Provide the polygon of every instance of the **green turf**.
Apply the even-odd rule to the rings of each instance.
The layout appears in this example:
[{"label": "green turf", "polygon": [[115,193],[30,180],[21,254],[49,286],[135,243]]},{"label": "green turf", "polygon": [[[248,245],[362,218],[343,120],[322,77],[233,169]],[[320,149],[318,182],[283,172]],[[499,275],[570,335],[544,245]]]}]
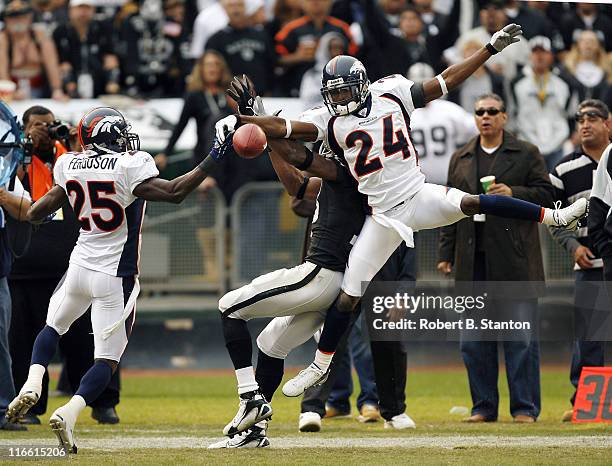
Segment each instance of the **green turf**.
[{"label": "green turf", "polygon": [[[559,422],[561,414],[569,407],[568,397],[572,394],[565,370],[542,370],[542,415],[534,425],[517,425],[512,423],[509,412],[506,380],[500,379],[500,420],[496,423],[475,425],[460,423],[461,416],[447,414],[452,406],[470,406],[469,393],[465,372],[459,369],[410,372],[408,378],[407,411],[417,423],[417,429],[409,431],[391,431],[383,429],[382,423],[360,424],[355,419],[327,420],[319,434],[302,434],[297,431],[299,400],[286,398],[279,393],[273,400],[275,414],[269,430],[270,438],[309,435],[329,438],[366,437],[397,437],[451,435],[555,436],[592,435],[612,435],[612,425],[598,424],[573,425]],[[237,463],[246,465],[275,463],[294,464],[313,464],[313,454],[318,464],[375,463],[379,464],[396,463],[399,456],[403,462],[458,464],[522,464],[527,462],[535,464],[599,464],[612,463],[612,449],[532,448],[504,447],[500,448],[422,449],[399,448],[385,449],[333,449],[325,451],[311,449],[238,451],[227,452],[181,449],[148,449],[105,451],[83,449],[71,462],[88,464],[141,464],[160,464]],[[237,404],[233,375],[191,376],[163,375],[123,377],[122,401],[118,408],[121,419],[119,426],[98,426],[90,417],[88,408],[79,418],[77,438],[92,439],[135,436],[168,437],[176,436],[201,437],[220,437],[222,427],[233,417]],[[27,433],[2,432],[3,438],[22,439],[25,445],[29,438],[49,438],[49,444],[53,446],[55,439],[45,424],[49,414],[67,399],[52,398],[42,426],[31,427]]]}]

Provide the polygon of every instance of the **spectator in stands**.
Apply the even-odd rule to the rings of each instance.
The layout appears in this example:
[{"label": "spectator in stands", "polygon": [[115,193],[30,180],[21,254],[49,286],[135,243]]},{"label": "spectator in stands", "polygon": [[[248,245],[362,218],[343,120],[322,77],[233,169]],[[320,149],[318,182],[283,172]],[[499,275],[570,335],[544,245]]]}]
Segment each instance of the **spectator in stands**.
[{"label": "spectator in stands", "polygon": [[[441,97],[430,102],[425,107],[416,109],[411,117],[411,140],[418,154],[420,167],[426,178],[427,182],[443,185],[447,184],[448,167],[453,153],[470,139],[478,133],[473,116],[460,106]],[[432,67],[423,63],[416,63],[409,68],[407,77],[414,82],[423,82],[434,77],[435,73]]]},{"label": "spectator in stands", "polygon": [[[219,0],[202,9],[195,20],[193,30],[193,34],[190,52],[190,56],[195,59],[201,57],[211,36],[222,29],[228,24],[229,18],[226,10],[227,0]],[[264,0],[245,0],[245,8],[246,14],[249,18],[250,25],[253,26],[263,23],[265,19]]]},{"label": "spectator in stands", "polygon": [[5,27],[0,33],[0,80],[13,80],[18,86],[14,99],[45,98],[51,97],[62,100],[66,98],[62,90],[59,65],[57,51],[53,42],[41,29],[32,25],[33,13],[31,6],[22,0],[13,0],[7,5],[2,14]]},{"label": "spectator in stands", "polygon": [[458,38],[459,34],[459,18],[461,2],[453,2],[451,12],[447,15],[434,10],[433,7],[433,0],[414,0],[414,4],[418,11],[424,24],[424,32],[431,61],[436,72],[441,72],[446,66],[442,59],[442,54],[444,50],[452,46]]},{"label": "spectator in stands", "polygon": [[304,74],[301,84],[299,98],[305,109],[310,108],[322,103],[321,88],[321,78],[323,69],[330,59],[336,56],[346,54],[348,46],[345,36],[335,32],[330,32],[323,35],[318,42],[315,58],[315,65]]},{"label": "spectator in stands", "polygon": [[[445,60],[451,64],[459,62],[464,44],[469,41],[475,40],[481,43],[485,44],[489,42],[493,33],[501,28],[509,22],[504,9],[506,2],[505,0],[486,0],[479,12],[479,26],[462,34],[457,41],[454,46],[444,52]],[[489,69],[502,75],[508,80],[513,79],[517,72],[519,67],[523,65],[528,61],[529,53],[529,48],[525,40],[521,40],[512,48],[508,48],[493,57],[487,62]]]},{"label": "spectator in stands", "polygon": [[[575,329],[576,333],[570,372],[570,380],[573,386],[577,388],[582,368],[588,366],[604,366],[604,342],[592,341],[585,330],[591,327],[590,317],[596,305],[598,287],[591,283],[603,281],[603,260],[595,254],[586,227],[586,219],[582,219],[577,231],[562,231],[550,230],[554,238],[573,257],[576,283],[575,296]],[[609,142],[610,131],[609,109],[602,101],[591,99],[580,103],[576,117],[577,127],[580,145],[574,152],[562,158],[549,177],[555,187],[556,199],[567,205],[581,197],[588,199],[593,185],[593,175],[605,149]],[[564,413],[562,420],[566,422],[572,420],[572,409]],[[573,406],[576,394],[575,390],[570,400]]]},{"label": "spectator in stands", "polygon": [[511,86],[515,106],[515,119],[520,136],[538,147],[545,159],[549,172],[563,156],[563,144],[568,139],[570,132],[568,121],[568,111],[572,93],[569,85],[552,71],[553,57],[551,40],[547,37],[541,36],[535,36],[529,42],[531,49],[530,66],[523,67],[523,71],[515,80]]},{"label": "spectator in stands", "polygon": [[119,92],[120,74],[118,57],[114,53],[114,48],[112,32],[104,23],[94,19],[95,7],[93,0],[71,0],[69,14],[70,19],[69,23],[58,26],[52,34],[59,54],[60,67],[62,71],[65,92],[71,97],[86,98],[90,99],[103,94],[115,94]]},{"label": "spectator in stands", "polygon": [[577,36],[577,40],[565,57],[563,64],[564,64],[563,75],[577,91],[579,100],[580,101],[593,98],[598,99],[603,99],[612,80],[612,58],[609,57],[594,31],[584,30]]},{"label": "spectator in stands", "polygon": [[271,37],[274,38],[277,33],[288,23],[304,15],[302,8],[302,0],[275,0],[273,16],[266,24],[266,28]]},{"label": "spectator in stands", "polygon": [[[488,93],[492,93],[504,97],[505,93],[504,88],[504,79],[499,75],[491,71],[486,63],[478,69],[457,89],[449,93],[449,100],[459,105],[465,110],[472,114],[476,101],[483,92]],[[482,48],[484,44],[476,40],[471,40],[463,43],[462,55],[465,59]]]},{"label": "spectator in stands", "polygon": [[[364,25],[365,44],[363,52],[364,56],[364,62],[371,80],[375,80],[388,75],[397,74],[405,75],[412,64],[422,62],[432,65],[425,36],[423,32],[423,23],[418,12],[411,6],[406,7],[400,15],[399,28],[399,35],[392,33],[388,23],[374,0],[365,0]],[[388,52],[393,49],[393,53]]]},{"label": "spectator in stands", "polygon": [[[518,139],[504,129],[507,118],[504,102],[495,94],[480,96],[475,105],[475,119],[480,134],[453,155],[448,172],[448,185],[472,194],[484,193],[483,183],[478,181],[482,176],[493,175],[497,178],[485,193],[513,197],[547,206],[552,204],[554,190],[550,182],[544,161],[536,146]],[[545,278],[537,224],[516,220],[509,220],[487,215],[463,220],[441,230],[439,271],[449,275],[454,268],[456,281],[528,281],[543,282]],[[539,345],[534,335],[513,333],[513,341],[503,341],[510,398],[510,412],[515,422],[534,423],[540,412]],[[499,406],[498,381],[498,352],[497,341],[480,341],[468,334],[462,332],[461,351],[467,371],[473,404],[471,415],[465,422],[493,422],[497,420]],[[488,309],[500,313],[506,313],[519,320],[534,316],[537,309],[537,296],[530,296],[526,289],[525,298],[511,299],[491,299]]]},{"label": "spectator in stands", "polygon": [[9,330],[11,323],[11,298],[7,280],[10,270],[13,258],[7,233],[6,215],[21,221],[25,221],[27,211],[31,204],[30,194],[23,187],[19,179],[13,176],[7,184],[0,189],[0,430],[26,430],[25,426],[7,422],[5,415],[8,406],[15,394],[11,365],[11,358],[9,350]]},{"label": "spectator in stands", "polygon": [[[214,125],[208,124],[208,120],[217,121],[231,112],[226,98],[225,91],[231,80],[232,76],[225,60],[219,52],[210,49],[198,60],[188,78],[187,89],[181,114],[164,151],[155,156],[155,162],[160,170],[166,169],[168,156],[172,155],[175,145],[191,118],[195,119],[197,135],[197,142],[192,154],[192,162],[193,166],[197,165],[212,147],[214,133],[205,132]],[[209,177],[205,181],[210,180],[207,185],[214,183],[214,178]]]},{"label": "spectator in stands", "polygon": [[336,18],[329,16],[331,0],[302,0],[302,8],[305,15],[286,24],[275,36],[276,50],[279,55],[279,64],[284,68],[285,72],[281,79],[280,86],[282,95],[298,97],[302,77],[305,72],[315,64],[315,55],[317,42],[323,34],[334,31],[343,35],[349,44],[348,49],[349,54],[353,55],[357,54],[357,47],[353,40],[348,24]]},{"label": "spectator in stands", "polygon": [[562,19],[560,27],[565,45],[565,49],[568,50],[577,42],[579,37],[584,30],[590,30],[594,32],[600,42],[605,45],[605,50],[612,51],[612,19],[600,13],[600,6],[596,3],[578,3],[574,11],[568,12]]},{"label": "spectator in stands", "polygon": [[206,45],[207,50],[216,50],[224,57],[233,75],[239,75],[246,74],[252,80],[260,95],[270,95],[274,84],[274,69],[276,62],[276,57],[272,40],[261,26],[256,27],[250,26],[250,20],[245,11],[245,0],[225,0],[225,6],[229,19],[228,25],[223,29],[212,35]]},{"label": "spectator in stands", "polygon": [[507,0],[505,7],[505,12],[509,22],[520,24],[523,31],[523,35],[526,39],[530,39],[536,36],[545,36],[550,38],[553,43],[555,50],[563,50],[563,45],[562,38],[557,30],[554,29],[551,23],[541,11],[533,8],[525,3],[518,0]]},{"label": "spectator in stands", "polygon": [[410,3],[406,0],[379,0],[379,4],[388,23],[393,32],[399,32],[399,26],[401,13],[402,13]]},{"label": "spectator in stands", "polygon": [[189,70],[189,63],[184,53],[186,36],[181,32],[175,35],[176,28],[167,24],[175,22],[166,20],[161,0],[144,0],[140,7],[138,12],[127,17],[122,23],[119,30],[122,51],[120,55],[122,71],[127,94],[131,96],[154,97],[170,97],[183,95],[184,87],[184,80]]},{"label": "spectator in stands", "polygon": [[48,36],[51,36],[56,27],[62,24],[66,24],[68,21],[68,1],[64,0],[33,0],[31,2],[34,12],[34,17],[33,22],[39,26],[43,26]]},{"label": "spectator in stands", "polygon": [[[27,379],[34,341],[38,333],[44,327],[50,298],[68,267],[69,257],[78,237],[79,225],[72,208],[66,203],[50,222],[40,225],[32,236],[29,247],[22,256],[15,260],[9,278],[9,285],[13,307],[13,317],[10,330],[10,349],[13,362],[13,376],[16,386],[22,386]],[[32,106],[23,114],[24,134],[31,137],[33,142],[33,152],[32,161],[25,171],[17,171],[24,188],[29,191],[34,202],[39,199],[53,186],[53,164],[67,149],[61,142],[51,138],[48,133],[48,125],[55,120],[53,113],[45,107]],[[60,350],[69,357],[74,356],[68,363],[70,380],[80,380],[93,361],[93,338],[91,334],[91,324],[84,323],[69,339],[60,342]],[[109,386],[93,404],[92,416],[102,422],[117,423],[118,419],[114,408],[119,402],[119,377],[116,371]],[[48,392],[48,375],[44,375],[42,397],[27,415],[23,423],[40,424],[38,417],[46,411]],[[87,358],[84,365],[78,358]]]}]

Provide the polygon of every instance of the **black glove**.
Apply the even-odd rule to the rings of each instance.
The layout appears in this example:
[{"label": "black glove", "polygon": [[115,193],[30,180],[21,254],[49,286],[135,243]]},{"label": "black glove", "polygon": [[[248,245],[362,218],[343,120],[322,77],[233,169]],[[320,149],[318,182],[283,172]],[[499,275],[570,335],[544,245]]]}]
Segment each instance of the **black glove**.
[{"label": "black glove", "polygon": [[238,112],[243,115],[253,116],[258,115],[256,107],[256,99],[257,95],[252,81],[243,73],[242,77],[234,76],[229,88],[226,90],[226,94],[234,100],[235,100],[238,106]]}]

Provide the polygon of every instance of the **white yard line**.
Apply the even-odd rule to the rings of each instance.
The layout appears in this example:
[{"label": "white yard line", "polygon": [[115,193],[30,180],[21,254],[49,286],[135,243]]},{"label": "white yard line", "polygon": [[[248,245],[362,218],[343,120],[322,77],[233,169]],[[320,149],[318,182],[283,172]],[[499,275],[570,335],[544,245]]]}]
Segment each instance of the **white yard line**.
[{"label": "white yard line", "polygon": [[[322,438],[315,435],[307,435],[298,437],[270,437],[272,448],[377,448],[440,448],[447,449],[471,447],[503,447],[526,448],[566,447],[612,448],[612,436],[466,436],[462,435],[442,436],[413,436],[381,438],[377,437],[337,438]],[[144,449],[168,449],[191,448],[202,449],[222,438],[185,437],[120,437],[76,440],[79,448],[102,450]],[[51,435],[44,439],[0,439],[0,448],[11,446],[50,446],[55,444],[55,438]]]}]

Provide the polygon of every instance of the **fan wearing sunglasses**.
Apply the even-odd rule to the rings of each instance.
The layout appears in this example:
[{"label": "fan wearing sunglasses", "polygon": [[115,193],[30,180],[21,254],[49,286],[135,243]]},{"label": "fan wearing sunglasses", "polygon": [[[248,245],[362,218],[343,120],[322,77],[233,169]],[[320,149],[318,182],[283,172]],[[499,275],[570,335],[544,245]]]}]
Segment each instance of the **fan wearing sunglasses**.
[{"label": "fan wearing sunglasses", "polygon": [[[454,154],[449,165],[448,185],[471,194],[494,194],[506,198],[510,197],[544,205],[552,205],[554,190],[549,178],[544,159],[535,145],[519,139],[504,129],[508,118],[502,98],[495,94],[486,94],[477,98],[474,108],[475,122],[480,133]],[[467,281],[544,281],[544,271],[537,224],[488,214],[475,216],[441,229],[438,270],[447,275],[454,271],[456,280]],[[510,413],[517,423],[532,423],[538,418],[540,411],[539,346],[537,339],[526,334],[513,334],[513,341],[503,341],[510,398]],[[499,397],[497,388],[498,368],[498,341],[477,341],[473,336],[464,334],[461,339],[460,349],[467,370],[473,404],[471,414],[464,422],[494,422],[498,419]],[[515,318],[533,315],[537,310],[537,299],[529,296],[518,299],[494,300],[492,308],[500,315],[507,313]]]},{"label": "fan wearing sunglasses", "polygon": [[[572,361],[570,371],[570,382],[576,388],[583,366],[603,366],[605,345],[582,330],[604,327],[595,318],[608,315],[601,312],[593,312],[597,301],[598,291],[597,283],[603,280],[604,261],[602,259],[606,254],[606,248],[602,247],[600,236],[587,229],[587,222],[583,219],[575,232],[560,233],[556,231],[551,231],[554,238],[573,258],[576,284],[574,298],[574,321],[584,323],[584,329],[576,327]],[[579,145],[575,151],[561,159],[554,169],[550,176],[556,191],[556,199],[563,205],[582,197],[588,199],[594,186],[594,174],[598,169],[603,154],[609,143],[610,129],[609,109],[604,102],[594,99],[589,99],[580,103],[575,118],[579,141]],[[598,224],[598,218],[604,223],[609,210],[596,201],[594,205],[593,219],[589,219],[589,226]],[[573,410],[568,409],[561,418],[565,423],[572,420]],[[576,394],[575,390],[570,399],[573,406]]]}]

